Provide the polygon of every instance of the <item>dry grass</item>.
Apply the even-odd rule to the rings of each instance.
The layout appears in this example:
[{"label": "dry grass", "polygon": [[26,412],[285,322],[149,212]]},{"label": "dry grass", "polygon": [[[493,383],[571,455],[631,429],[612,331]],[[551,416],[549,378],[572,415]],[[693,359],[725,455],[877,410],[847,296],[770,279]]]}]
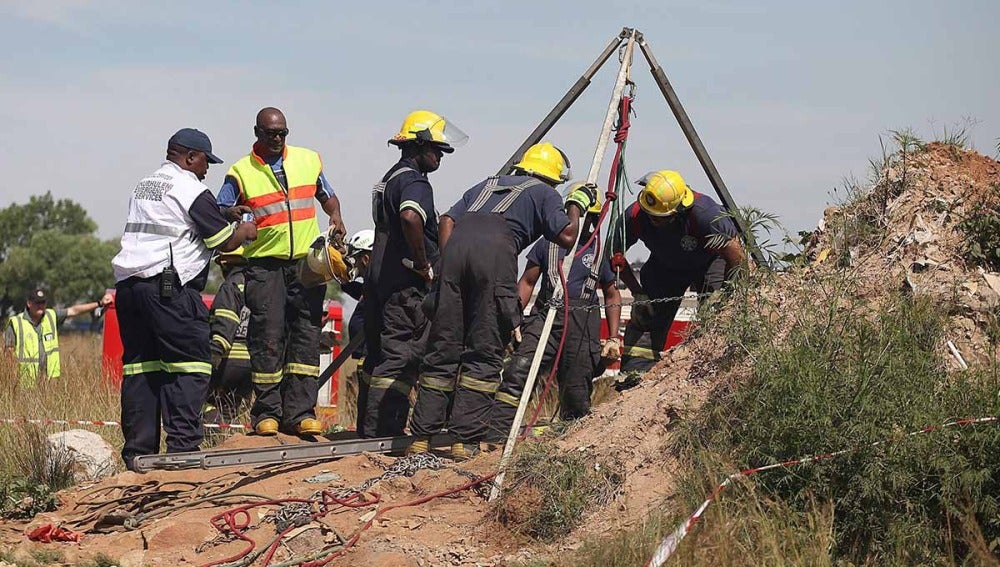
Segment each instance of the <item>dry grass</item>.
[{"label": "dry grass", "polygon": [[518,446],[514,459],[508,471],[507,487],[493,507],[497,520],[515,533],[544,541],[551,541],[567,534],[579,523],[585,511],[590,507],[606,505],[618,495],[625,477],[620,465],[613,463],[599,463],[575,452],[563,453],[551,443],[527,442]]},{"label": "dry grass", "polygon": [[[37,387],[32,389],[21,388],[18,383],[16,366],[7,358],[0,362],[0,418],[112,420],[117,421],[120,415],[120,397],[118,388],[104,382],[101,371],[101,340],[99,335],[79,335],[72,334],[61,337],[62,376],[58,379],[41,381]],[[0,424],[0,476],[32,478],[40,478],[49,467],[41,461],[47,455],[43,447],[37,447],[44,435],[77,428],[89,429],[101,435],[113,447],[119,450],[124,442],[120,428],[107,426],[70,426],[66,425]]]}]

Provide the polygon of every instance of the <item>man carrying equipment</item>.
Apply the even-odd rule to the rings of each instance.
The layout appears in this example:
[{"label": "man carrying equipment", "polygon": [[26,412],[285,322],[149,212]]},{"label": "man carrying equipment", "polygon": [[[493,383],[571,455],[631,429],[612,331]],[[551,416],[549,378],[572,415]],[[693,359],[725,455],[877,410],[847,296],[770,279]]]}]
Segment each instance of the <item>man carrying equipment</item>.
[{"label": "man carrying equipment", "polygon": [[[596,238],[584,249],[594,230],[602,207],[596,202],[588,211],[575,255],[566,279],[566,289],[570,310],[567,324],[562,303],[556,306],[556,315],[544,352],[541,368],[551,367],[561,342],[563,347],[556,376],[559,388],[560,418],[564,420],[577,419],[589,413],[593,379],[599,372],[601,357],[616,361],[620,355],[619,329],[621,296],[615,285],[615,277],[607,263],[594,264],[598,242]],[[484,441],[501,444],[507,440],[546,318],[546,309],[553,296],[554,286],[561,286],[560,268],[568,250],[558,248],[558,257],[551,258],[552,246],[548,241],[538,240],[528,253],[526,267],[518,283],[518,294],[522,305],[527,305],[537,281],[545,274],[531,313],[522,326],[522,339],[502,373],[503,379],[495,398],[490,416],[490,426]],[[595,287],[601,286],[605,302],[610,339],[602,347],[600,340],[601,313]],[[567,194],[572,194],[583,182],[570,184]]]},{"label": "man carrying equipment", "polygon": [[254,129],[256,141],[250,153],[230,167],[218,196],[219,207],[239,206],[237,210],[253,213],[260,237],[245,248],[246,303],[251,313],[248,331],[248,341],[256,399],[251,411],[251,420],[258,435],[275,435],[279,428],[300,435],[316,435],[322,432],[322,425],[315,415],[318,388],[320,331],[326,286],[313,282],[303,282],[300,269],[320,233],[313,200],[319,201],[329,220],[330,233],[334,240],[346,235],[341,217],[339,201],[325,177],[320,156],[310,149],[285,145],[289,130],[281,110],[268,107],[258,112]]},{"label": "man carrying equipment", "polygon": [[504,349],[522,316],[516,286],[517,254],[541,236],[567,249],[577,240],[579,217],[597,201],[593,186],[582,186],[569,195],[565,203],[554,187],[569,179],[569,163],[562,151],[546,141],[529,147],[515,167],[517,174],[489,178],[470,189],[441,219],[442,260],[437,305],[418,382],[418,395],[411,422],[411,432],[418,437],[408,450],[412,453],[428,451],[429,438],[447,424],[457,441],[452,448],[453,459],[465,459],[475,454],[488,426],[489,414],[498,386]]},{"label": "man carrying equipment", "polygon": [[209,347],[209,315],[200,294],[207,280],[208,268],[213,250],[231,251],[257,235],[254,223],[228,224],[203,182],[210,163],[222,163],[213,153],[209,137],[196,129],[184,128],[168,140],[167,159],[155,172],[139,181],[132,193],[121,249],[112,262],[117,283],[115,299],[123,348],[123,379],[121,387],[122,428],[125,440],[121,455],[130,470],[134,456],[157,454],[160,444],[160,423],[162,418],[168,453],[196,451],[203,437],[201,414],[211,376],[211,357]]},{"label": "man carrying equipment", "polygon": [[440,115],[420,109],[405,117],[399,132],[388,142],[400,148],[401,158],[384,176],[373,192],[373,217],[376,235],[371,264],[365,279],[365,329],[367,353],[364,366],[369,383],[359,385],[359,412],[364,411],[364,418],[359,420],[358,434],[362,437],[398,436],[403,434],[410,408],[409,395],[415,383],[426,338],[426,317],[421,306],[432,278],[432,265],[438,261],[438,224],[431,185],[426,175],[439,169],[442,155],[467,142],[467,136]]},{"label": "man carrying equipment", "polygon": [[[692,191],[677,171],[661,170],[648,173],[637,183],[644,188],[612,231],[613,235],[625,234],[625,244],[613,243],[612,249],[625,251],[641,239],[651,254],[641,270],[641,284],[627,263],[622,267],[621,278],[632,293],[635,303],[625,334],[621,371],[626,376],[625,383],[634,385],[638,376],[647,371],[659,360],[659,355],[680,304],[680,298],[690,286],[699,292],[715,292],[727,281],[731,281],[748,263],[738,238],[735,225],[714,200],[708,196]],[[657,303],[647,303],[660,298],[679,298]]]}]

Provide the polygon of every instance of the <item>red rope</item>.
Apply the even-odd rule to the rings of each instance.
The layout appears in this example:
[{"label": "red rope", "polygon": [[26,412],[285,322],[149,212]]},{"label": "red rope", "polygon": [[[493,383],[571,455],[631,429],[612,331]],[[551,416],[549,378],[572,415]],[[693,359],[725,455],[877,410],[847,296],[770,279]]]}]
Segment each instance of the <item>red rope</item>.
[{"label": "red rope", "polygon": [[[256,541],[248,536],[245,532],[251,522],[250,509],[262,506],[276,506],[291,503],[313,503],[316,499],[290,498],[284,498],[243,505],[225,511],[212,517],[210,521],[215,528],[221,533],[228,533],[250,544],[233,556],[207,563],[201,567],[208,567],[238,561],[244,558],[256,549]],[[311,515],[310,520],[315,520],[325,516],[334,509],[330,504],[335,504],[349,508],[357,508],[377,504],[381,499],[381,495],[373,492],[374,500],[360,501],[361,494],[357,493],[345,498],[340,498],[335,495],[324,490],[321,494],[320,510],[316,513]],[[268,565],[283,537],[296,526],[292,526],[279,533],[269,549],[263,565]]]},{"label": "red rope", "polygon": [[372,526],[374,522],[388,512],[395,509],[420,505],[432,500],[460,492],[483,483],[495,477],[497,472],[480,477],[458,487],[403,503],[387,506],[381,509],[345,542],[343,548],[325,558],[311,562],[302,563],[300,567],[321,567],[342,556],[360,540],[361,534]]},{"label": "red rope", "polygon": [[[600,229],[610,208],[610,204],[617,198],[615,188],[624,144],[627,140],[630,126],[630,121],[629,117],[631,100],[629,96],[623,96],[620,103],[618,122],[616,129],[615,141],[617,145],[615,156],[611,168],[605,202],[591,236],[586,242],[576,253],[574,258],[580,257],[595,241],[599,241]],[[563,313],[563,330],[550,373],[546,380],[539,401],[520,438],[525,438],[538,419],[542,410],[542,403],[550,390],[558,371],[558,366],[565,345],[566,331],[568,324],[569,304],[566,277],[560,268],[560,279],[563,289],[564,308]]]}]

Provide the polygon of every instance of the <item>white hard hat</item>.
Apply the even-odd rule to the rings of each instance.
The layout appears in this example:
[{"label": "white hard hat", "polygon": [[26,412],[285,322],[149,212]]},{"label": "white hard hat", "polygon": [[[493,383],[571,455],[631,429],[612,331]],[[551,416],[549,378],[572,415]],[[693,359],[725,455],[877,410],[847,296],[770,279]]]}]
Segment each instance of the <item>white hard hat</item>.
[{"label": "white hard hat", "polygon": [[353,254],[360,251],[372,252],[375,239],[375,231],[371,229],[365,229],[359,231],[350,237],[346,243],[350,254]]}]

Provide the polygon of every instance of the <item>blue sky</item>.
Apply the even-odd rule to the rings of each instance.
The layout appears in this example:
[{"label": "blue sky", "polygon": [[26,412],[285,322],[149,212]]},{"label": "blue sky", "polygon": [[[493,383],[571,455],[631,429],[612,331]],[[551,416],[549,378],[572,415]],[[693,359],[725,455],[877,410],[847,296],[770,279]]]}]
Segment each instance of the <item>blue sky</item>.
[{"label": "blue sky", "polygon": [[[5,1],[0,42],[8,56],[0,61],[0,165],[9,176],[0,188],[0,207],[46,191],[81,202],[98,223],[102,237],[118,236],[134,181],[158,166],[170,133],[189,125],[209,133],[218,154],[230,164],[250,149],[254,113],[262,106],[277,105],[289,117],[290,143],[310,147],[322,153],[328,177],[339,192],[350,231],[369,226],[369,190],[399,154],[385,144],[410,109],[429,108],[447,116],[470,135],[470,144],[448,157],[433,178],[438,208],[445,211],[466,188],[494,172],[624,24],[641,29],[666,71],[736,200],[777,214],[790,232],[814,226],[844,176],[864,177],[867,157],[878,152],[878,136],[891,128],[913,127],[926,138],[969,117],[977,120],[972,143],[992,156],[1000,133],[1000,39],[993,28],[1000,19],[1000,2],[793,2],[501,2],[153,2],[42,0],[37,2]],[[633,180],[652,169],[678,169],[697,190],[712,190],[650,77],[645,62],[638,56],[632,73],[639,86],[628,157]],[[578,177],[586,174],[615,73],[610,63],[548,138],[569,152]],[[215,191],[221,183],[225,166],[216,166],[206,182]]]}]

